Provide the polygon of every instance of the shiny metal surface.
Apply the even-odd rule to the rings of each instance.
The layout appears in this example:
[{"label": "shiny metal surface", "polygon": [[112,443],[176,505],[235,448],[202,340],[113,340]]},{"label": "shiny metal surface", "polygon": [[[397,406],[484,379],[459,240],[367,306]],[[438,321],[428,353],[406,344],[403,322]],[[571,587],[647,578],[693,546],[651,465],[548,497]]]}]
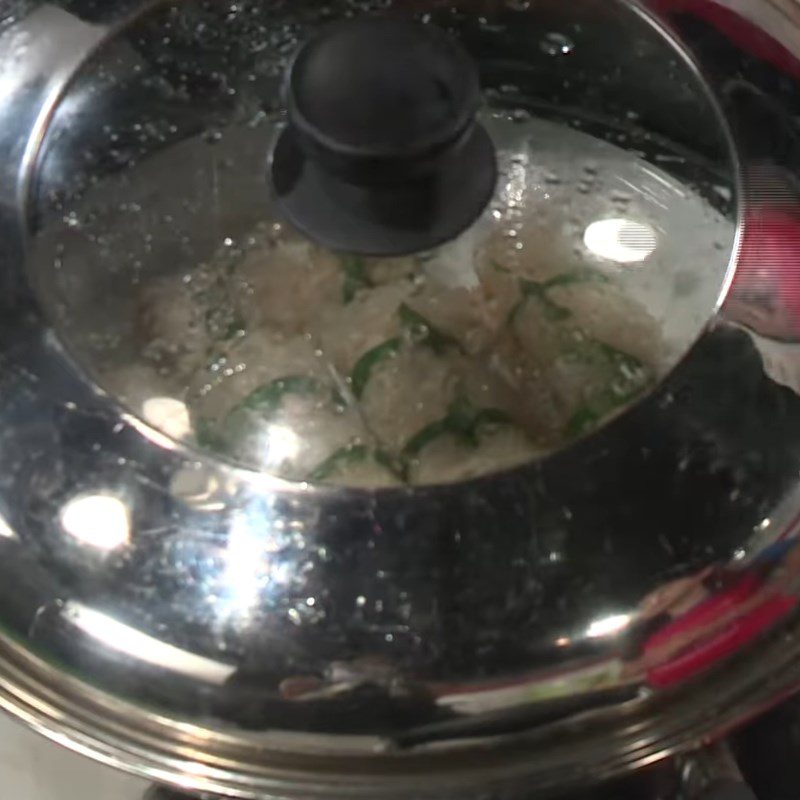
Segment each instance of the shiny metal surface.
[{"label": "shiny metal surface", "polygon": [[755,800],[755,796],[751,792],[744,779],[731,750],[727,743],[719,742],[679,760],[683,788],[689,800],[703,800],[703,798],[743,798],[747,800]]},{"label": "shiny metal surface", "polygon": [[4,715],[0,720],[0,763],[4,784],[9,795],[34,800],[85,800],[86,796],[104,800],[142,800],[149,790],[147,782],[93,762],[34,733],[18,721]]},{"label": "shiny metal surface", "polygon": [[[21,200],[75,165],[42,162],[32,176],[46,126],[71,75],[117,24],[108,8],[33,6],[0,33],[0,76],[10,76],[0,109],[0,154],[7,171],[0,208],[4,310],[0,334],[0,705],[45,735],[115,767],[182,788],[244,797],[505,796],[534,785],[542,792],[634,768],[701,742],[775,702],[800,685],[797,614],[800,561],[800,396],[765,373],[765,357],[796,360],[792,335],[746,311],[763,298],[734,284],[731,303],[690,354],[650,397],[592,437],[528,467],[461,485],[386,492],[346,491],[293,484],[223,464],[178,445],[130,414],[90,381],[46,321],[28,276],[24,250],[41,225]],[[715,82],[735,129],[746,174],[770,160],[770,186],[784,186],[779,206],[791,208],[790,147],[763,149],[763,133],[739,94]],[[720,39],[685,36],[701,63]],[[771,191],[751,209],[767,209],[776,195]],[[81,130],[79,114],[64,130]]]}]

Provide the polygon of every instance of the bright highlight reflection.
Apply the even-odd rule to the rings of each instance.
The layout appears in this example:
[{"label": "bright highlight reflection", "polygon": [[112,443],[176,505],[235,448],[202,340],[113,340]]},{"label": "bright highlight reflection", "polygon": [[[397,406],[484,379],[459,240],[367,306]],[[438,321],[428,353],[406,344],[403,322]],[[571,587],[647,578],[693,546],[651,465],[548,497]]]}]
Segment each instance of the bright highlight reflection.
[{"label": "bright highlight reflection", "polygon": [[584,243],[588,250],[598,257],[624,264],[631,264],[645,261],[655,250],[658,244],[656,234],[652,227],[646,224],[626,219],[607,219],[596,221],[589,225],[584,234]]},{"label": "bright highlight reflection", "polygon": [[268,598],[272,592],[285,588],[291,581],[290,565],[280,558],[279,552],[285,544],[277,529],[278,522],[272,508],[268,503],[255,503],[236,512],[231,521],[229,538],[224,557],[225,567],[222,576],[223,591],[220,600],[220,610],[230,615],[246,617],[258,606],[264,593]]},{"label": "bright highlight reflection", "polygon": [[0,538],[16,538],[16,534],[8,523],[2,515],[0,515]]},{"label": "bright highlight reflection", "polygon": [[587,629],[586,636],[590,638],[599,638],[611,635],[619,632],[625,628],[631,622],[631,616],[628,614],[617,614],[595,620]]},{"label": "bright highlight reflection", "polygon": [[81,542],[103,550],[112,550],[128,542],[130,537],[131,523],[128,507],[122,500],[110,494],[81,494],[68,501],[61,510],[60,519],[63,529],[71,536]]},{"label": "bright highlight reflection", "polygon": [[74,601],[68,601],[64,609],[64,617],[85,633],[115,651],[130,656],[136,660],[166,669],[203,681],[216,684],[223,684],[235,671],[236,667],[191,653],[154,638],[105,614]]},{"label": "bright highlight reflection", "polygon": [[172,438],[180,440],[187,438],[192,433],[192,426],[189,412],[187,406],[178,399],[167,397],[153,397],[144,402],[142,412],[145,419],[150,425],[159,429]]},{"label": "bright highlight reflection", "polygon": [[296,432],[291,428],[283,424],[270,423],[263,429],[261,443],[263,450],[263,462],[268,468],[278,469],[299,456],[302,446],[302,441]]}]

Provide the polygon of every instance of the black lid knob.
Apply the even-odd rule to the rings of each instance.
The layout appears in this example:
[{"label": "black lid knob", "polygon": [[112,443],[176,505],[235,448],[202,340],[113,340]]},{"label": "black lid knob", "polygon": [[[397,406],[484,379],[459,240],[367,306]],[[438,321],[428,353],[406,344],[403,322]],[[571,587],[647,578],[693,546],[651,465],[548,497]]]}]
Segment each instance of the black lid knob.
[{"label": "black lid knob", "polygon": [[476,66],[462,48],[441,30],[412,22],[379,17],[361,17],[327,26],[304,45],[293,60],[287,80],[288,127],[279,140],[273,155],[272,174],[277,197],[293,222],[327,247],[355,252],[388,255],[424,250],[457,236],[479,216],[493,192],[496,176],[495,154],[490,139],[474,119],[482,100]]}]

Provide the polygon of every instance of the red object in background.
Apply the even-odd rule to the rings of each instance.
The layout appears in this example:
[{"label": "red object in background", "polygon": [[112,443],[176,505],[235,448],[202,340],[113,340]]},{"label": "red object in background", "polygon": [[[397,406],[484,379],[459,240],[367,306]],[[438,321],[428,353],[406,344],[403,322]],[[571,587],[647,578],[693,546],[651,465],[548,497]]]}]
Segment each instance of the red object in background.
[{"label": "red object in background", "polygon": [[671,16],[679,14],[689,14],[712,24],[727,35],[731,41],[753,56],[769,63],[784,73],[800,78],[800,61],[789,51],[768,34],[720,2],[713,0],[647,0],[647,6],[667,21]]},{"label": "red object in background", "polygon": [[769,317],[764,323],[752,322],[744,314],[741,319],[762,334],[783,339],[800,338],[800,206],[791,207],[788,203],[781,203],[787,207],[771,207],[766,204],[753,206],[747,211],[734,280],[728,302],[735,319],[741,310],[747,311],[747,304],[766,309]]},{"label": "red object in background", "polygon": [[[755,180],[747,188],[745,221],[736,262],[737,268],[727,305],[732,315],[766,335],[800,336],[800,205],[782,185]],[[798,606],[798,598],[779,592],[759,602],[755,599],[764,587],[760,578],[750,574],[733,586],[703,602],[653,635],[644,648],[644,652],[657,660],[660,649],[668,660],[647,670],[648,682],[653,687],[663,688],[683,682],[707,670],[765,632]],[[646,5],[667,22],[676,15],[690,15],[714,25],[743,51],[800,80],[800,61],[772,37],[726,6],[723,0],[646,0]],[[753,601],[754,605],[740,616],[735,616],[737,607],[743,607]],[[668,657],[670,646],[678,652]]]},{"label": "red object in background", "polygon": [[654,688],[666,688],[686,681],[700,674],[736,652],[765,632],[796,608],[798,602],[797,598],[784,595],[778,595],[768,600],[706,640],[693,646],[684,653],[665,664],[649,669],[647,676],[647,683]]},{"label": "red object in background", "polygon": [[[784,340],[800,339],[800,205],[784,187],[774,184],[772,193],[768,184],[755,180],[747,187],[746,202],[748,209],[737,264],[737,270],[728,303],[732,316],[762,334]],[[727,6],[725,0],[646,0],[647,6],[666,22],[680,15],[688,15],[707,22],[722,32],[741,49],[756,58],[770,64],[781,72],[800,79],[800,60],[770,35]]]},{"label": "red object in background", "polygon": [[734,585],[723,591],[716,593],[662,628],[651,636],[645,644],[644,650],[646,654],[665,646],[679,637],[712,627],[714,623],[732,614],[759,591],[763,584],[761,576],[753,574],[748,574],[739,579]]}]

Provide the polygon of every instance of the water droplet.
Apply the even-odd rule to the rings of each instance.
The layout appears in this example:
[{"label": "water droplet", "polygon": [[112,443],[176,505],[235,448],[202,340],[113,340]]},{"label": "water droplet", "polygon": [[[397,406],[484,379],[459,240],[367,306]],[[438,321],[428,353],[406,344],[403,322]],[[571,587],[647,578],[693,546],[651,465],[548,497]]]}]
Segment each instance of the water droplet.
[{"label": "water droplet", "polygon": [[545,54],[553,56],[559,56],[568,55],[573,52],[575,46],[573,41],[562,33],[552,32],[546,35],[541,43],[541,49]]},{"label": "water droplet", "polygon": [[297,609],[293,608],[288,610],[287,615],[292,623],[295,625],[299,625],[302,623],[302,619]]},{"label": "water droplet", "polygon": [[526,11],[530,8],[531,4],[531,0],[506,0],[506,5],[511,9],[517,11]]},{"label": "water droplet", "polygon": [[530,112],[524,109],[516,109],[511,112],[510,117],[511,121],[515,123],[524,123],[530,120],[531,116]]},{"label": "water droplet", "polygon": [[214,129],[204,132],[203,137],[204,141],[210,144],[216,144],[224,137],[221,131]]},{"label": "water droplet", "polygon": [[714,187],[716,193],[724,200],[729,202],[732,198],[732,189],[728,186],[718,185]]}]

